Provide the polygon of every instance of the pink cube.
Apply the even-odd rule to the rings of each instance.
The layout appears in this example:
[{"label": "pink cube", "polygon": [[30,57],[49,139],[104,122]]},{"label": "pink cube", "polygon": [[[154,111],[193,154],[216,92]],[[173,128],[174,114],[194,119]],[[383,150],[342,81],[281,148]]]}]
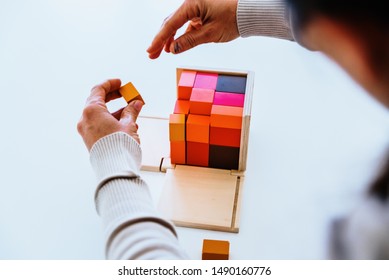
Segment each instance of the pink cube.
[{"label": "pink cube", "polygon": [[194,88],[193,87],[192,92],[190,99],[190,109],[189,107],[190,114],[205,115],[210,115],[214,98],[214,90],[198,88]]},{"label": "pink cube", "polygon": [[179,80],[177,90],[178,88],[177,95],[178,99],[185,100],[189,100],[196,76],[196,72],[194,71],[185,71],[187,70],[183,71],[182,72]]},{"label": "pink cube", "polygon": [[218,74],[212,73],[197,73],[196,76],[193,87],[196,88],[210,89],[215,90],[216,88],[218,78]]}]

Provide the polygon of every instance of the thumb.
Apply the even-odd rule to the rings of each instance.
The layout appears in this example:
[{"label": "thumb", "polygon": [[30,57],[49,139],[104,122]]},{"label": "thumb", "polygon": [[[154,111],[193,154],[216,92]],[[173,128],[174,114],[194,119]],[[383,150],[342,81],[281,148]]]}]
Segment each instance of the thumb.
[{"label": "thumb", "polygon": [[170,52],[174,54],[177,54],[186,51],[199,45],[204,43],[208,43],[213,42],[213,29],[208,27],[209,26],[202,26],[201,28],[197,29],[193,28],[193,29],[185,33],[170,44]]},{"label": "thumb", "polygon": [[123,109],[119,122],[124,125],[127,125],[133,122],[134,123],[135,123],[140,112],[143,106],[144,105],[142,101],[138,100],[136,100],[131,102]]}]

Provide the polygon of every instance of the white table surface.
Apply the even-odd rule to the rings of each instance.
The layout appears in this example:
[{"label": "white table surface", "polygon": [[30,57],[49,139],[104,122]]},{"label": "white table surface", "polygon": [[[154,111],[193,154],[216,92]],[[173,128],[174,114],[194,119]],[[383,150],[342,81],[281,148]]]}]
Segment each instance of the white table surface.
[{"label": "white table surface", "polygon": [[[163,54],[156,62],[149,60],[145,51],[164,19],[179,5],[181,1],[68,0],[4,1],[0,2],[0,79],[1,99],[0,122],[1,131],[0,162],[0,259],[103,259],[104,245],[99,217],[96,213],[93,200],[95,178],[89,163],[88,153],[75,128],[91,87],[107,78],[118,77],[124,82],[132,81],[142,94],[147,103],[143,111],[144,115],[166,116],[172,111],[175,98],[175,68],[185,66],[251,70],[255,72],[255,79],[248,161],[241,213],[241,231],[237,234],[178,228],[179,240],[193,259],[200,259],[203,238],[225,239],[231,241],[231,259],[325,259],[329,224],[334,217],[348,212],[357,204],[380,164],[389,141],[389,116],[387,111],[373,100],[336,65],[319,53],[310,52],[291,42],[268,38],[239,39],[228,44],[209,44],[177,56]],[[163,174],[144,173],[156,203],[161,190]]]}]

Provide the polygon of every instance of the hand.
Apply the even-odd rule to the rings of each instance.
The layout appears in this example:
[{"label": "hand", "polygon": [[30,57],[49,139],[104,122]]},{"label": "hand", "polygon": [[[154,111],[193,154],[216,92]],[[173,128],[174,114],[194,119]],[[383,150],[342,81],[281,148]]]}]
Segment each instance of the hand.
[{"label": "hand", "polygon": [[[180,7],[180,8],[165,20],[159,32],[155,37],[151,45],[147,50],[151,59],[158,58],[164,48],[166,52],[177,54],[190,49],[200,44],[214,42],[226,42],[231,41],[239,37],[236,17],[237,5],[237,0],[186,0]],[[189,24],[184,34],[176,39],[174,37],[177,31],[189,20]]]},{"label": "hand", "polygon": [[124,108],[112,114],[107,109],[106,103],[110,101],[122,97],[118,91],[121,85],[121,81],[117,79],[112,79],[94,87],[93,88],[84,108],[82,116],[77,126],[78,132],[82,137],[88,150],[92,149],[93,144],[103,137],[113,133],[121,131],[127,133],[139,143],[140,143],[139,135],[137,133],[138,127],[136,123],[136,120],[143,105],[141,101],[137,100],[133,101]]}]

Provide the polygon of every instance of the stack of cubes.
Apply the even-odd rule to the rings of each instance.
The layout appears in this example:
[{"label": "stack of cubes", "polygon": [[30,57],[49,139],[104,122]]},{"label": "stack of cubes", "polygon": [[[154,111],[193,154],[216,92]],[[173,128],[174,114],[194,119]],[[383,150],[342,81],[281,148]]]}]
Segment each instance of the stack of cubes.
[{"label": "stack of cubes", "polygon": [[171,159],[172,163],[226,169],[238,169],[243,110],[246,85],[246,77],[242,76],[183,70],[179,79],[177,87],[177,98],[173,114],[170,115],[169,124],[171,155]]}]

